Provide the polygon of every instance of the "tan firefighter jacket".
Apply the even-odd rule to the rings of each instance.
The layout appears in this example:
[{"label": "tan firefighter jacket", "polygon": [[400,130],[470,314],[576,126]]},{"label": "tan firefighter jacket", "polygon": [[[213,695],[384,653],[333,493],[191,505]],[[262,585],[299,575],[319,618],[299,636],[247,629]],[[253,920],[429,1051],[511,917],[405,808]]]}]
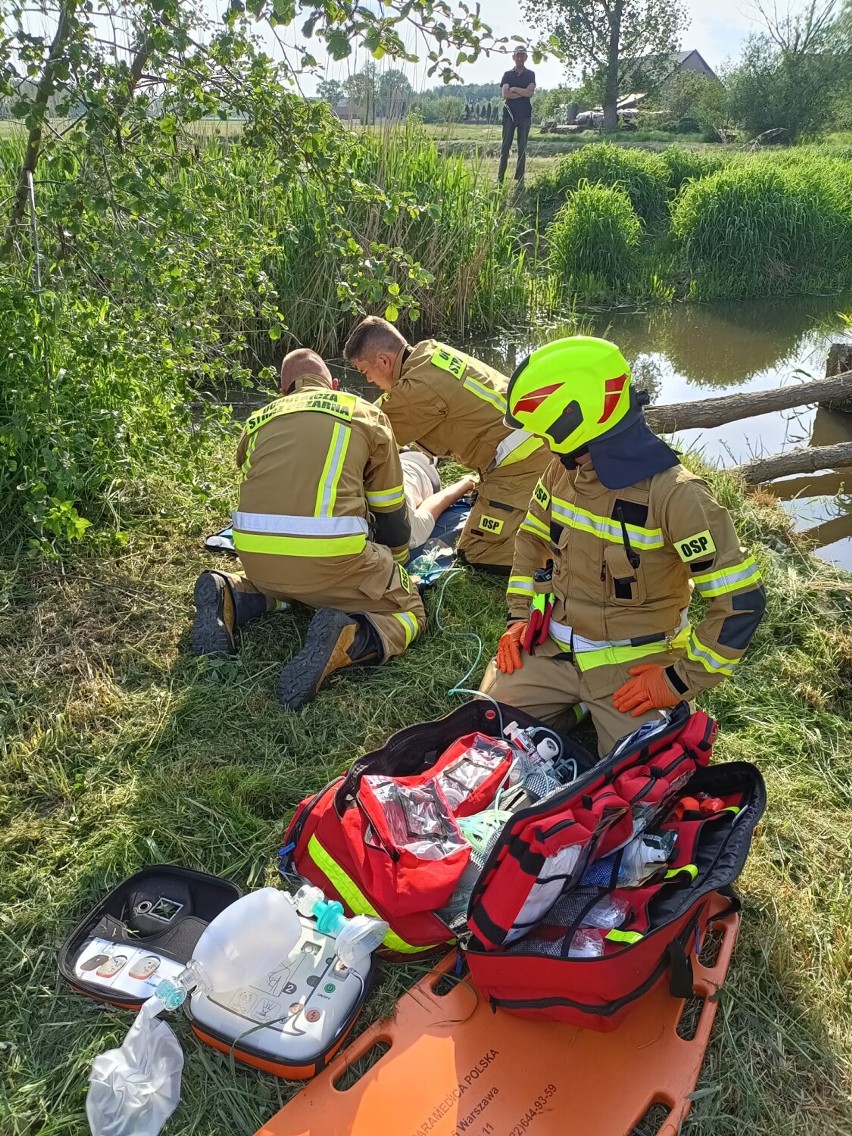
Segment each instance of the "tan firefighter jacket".
[{"label": "tan firefighter jacket", "polygon": [[460,463],[483,474],[523,461],[534,453],[540,454],[540,470],[546,465],[549,453],[542,440],[522,430],[514,430],[505,424],[507,379],[497,371],[481,362],[433,340],[427,340],[400,351],[394,376],[395,386],[378,400],[392,426],[399,446],[415,442],[426,452],[439,457],[452,456]]},{"label": "tan firefighter jacket", "polygon": [[352,394],[328,389],[317,377],[305,376],[300,381],[300,390],[277,399],[249,417],[238,444],[237,463],[242,472],[239,508],[233,515],[234,544],[238,552],[303,558],[308,572],[310,558],[341,557],[361,553],[370,537],[390,547],[395,559],[403,563],[408,554],[409,525],[399,455],[391,426],[379,408]]},{"label": "tan firefighter jacket", "polygon": [[[765,595],[756,561],[741,547],[728,512],[719,505],[704,482],[680,465],[619,491],[606,489],[589,466],[569,471],[558,458],[553,460],[536,486],[527,515],[516,536],[514,562],[507,593],[510,619],[526,619],[535,593],[554,593],[550,634],[583,671],[607,664],[631,664],[671,647],[684,649],[664,671],[673,690],[687,700],[733,672],[753,635],[765,609]],[[693,628],[686,616],[694,590],[707,601],[705,612]],[[546,578],[552,561],[552,579]]]}]

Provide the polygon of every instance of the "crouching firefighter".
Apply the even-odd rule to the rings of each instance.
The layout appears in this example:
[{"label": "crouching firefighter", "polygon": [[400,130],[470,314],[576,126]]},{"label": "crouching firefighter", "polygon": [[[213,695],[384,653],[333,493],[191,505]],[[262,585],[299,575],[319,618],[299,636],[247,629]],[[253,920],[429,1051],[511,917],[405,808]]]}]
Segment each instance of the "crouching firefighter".
[{"label": "crouching firefighter", "polygon": [[301,348],[285,357],[281,370],[281,397],[249,417],[238,444],[237,463],[242,473],[239,507],[232,517],[233,537],[245,577],[207,570],[197,580],[194,596],[196,614],[191,638],[193,653],[235,653],[238,629],[286,601],[298,601],[318,609],[310,624],[303,650],[283,669],[278,682],[278,701],[294,710],[311,700],[328,674],[357,663],[379,663],[403,653],[425,626],[425,607],[402,565],[408,554],[409,526],[400,460],[393,433],[381,410],[352,394],[341,392],[320,356]]},{"label": "crouching firefighter", "polygon": [[505,424],[507,379],[488,365],[433,340],[422,341],[412,348],[393,325],[378,317],[366,317],[352,332],[343,350],[348,361],[384,393],[379,400],[400,446],[415,442],[425,453],[439,457],[446,456],[479,473],[480,480],[470,514],[458,542],[459,555],[470,564],[501,575],[510,574],[514,537],[526,513],[530,492],[551,458],[544,442],[524,429],[513,429]]},{"label": "crouching firefighter", "polygon": [[[507,422],[546,439],[555,457],[537,484],[517,537],[508,592],[509,625],[482,683],[481,691],[551,723],[569,724],[575,707],[585,702],[596,727],[601,755],[643,722],[660,719],[660,712],[707,690],[735,671],[764,613],[765,595],[756,561],[741,547],[728,512],[716,501],[705,482],[684,468],[673,450],[649,430],[625,360],[615,344],[588,336],[559,340],[532,353],[517,369],[509,385]],[[709,601],[703,619],[691,627],[686,614],[694,591]]]}]

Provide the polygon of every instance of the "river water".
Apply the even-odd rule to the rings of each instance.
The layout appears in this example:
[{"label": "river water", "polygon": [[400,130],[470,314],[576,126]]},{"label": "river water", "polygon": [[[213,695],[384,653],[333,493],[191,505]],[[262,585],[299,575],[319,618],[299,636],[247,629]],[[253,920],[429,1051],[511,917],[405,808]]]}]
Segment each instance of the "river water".
[{"label": "river water", "polygon": [[[649,390],[653,402],[668,404],[722,396],[726,392],[755,391],[824,376],[828,346],[833,342],[852,341],[852,331],[845,326],[837,311],[852,311],[852,300],[833,297],[695,305],[673,305],[642,313],[609,312],[593,317],[593,331],[618,343],[631,364],[635,381]],[[852,440],[852,415],[806,407],[743,420],[710,430],[679,432],[681,449],[697,451],[709,462],[722,467],[809,444],[825,445]],[[774,490],[800,530],[808,532],[819,555],[852,571],[852,469],[790,478],[774,483]],[[475,341],[468,349],[509,375],[532,347],[553,338],[553,331],[541,329],[517,336]]]}]

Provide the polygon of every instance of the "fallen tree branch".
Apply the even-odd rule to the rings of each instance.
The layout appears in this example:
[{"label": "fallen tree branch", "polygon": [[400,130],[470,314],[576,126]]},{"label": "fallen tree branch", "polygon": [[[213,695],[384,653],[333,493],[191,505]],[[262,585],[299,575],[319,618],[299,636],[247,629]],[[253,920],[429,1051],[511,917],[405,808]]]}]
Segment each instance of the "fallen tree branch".
[{"label": "fallen tree branch", "polygon": [[652,429],[662,433],[672,433],[680,429],[711,428],[745,418],[800,406],[818,404],[841,409],[852,409],[852,370],[847,370],[831,377],[764,391],[731,394],[721,398],[705,399],[687,403],[645,407],[645,416]]},{"label": "fallen tree branch", "polygon": [[757,484],[793,474],[814,472],[819,470],[836,469],[852,466],[852,442],[844,442],[833,445],[818,447],[804,447],[756,460],[725,470],[741,477],[749,484]]}]

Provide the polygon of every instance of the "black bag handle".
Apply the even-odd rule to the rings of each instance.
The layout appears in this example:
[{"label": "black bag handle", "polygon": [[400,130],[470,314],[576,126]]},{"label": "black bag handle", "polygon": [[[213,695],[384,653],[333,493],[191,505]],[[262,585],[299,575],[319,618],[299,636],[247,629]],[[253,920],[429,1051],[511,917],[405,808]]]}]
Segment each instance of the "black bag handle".
[{"label": "black bag handle", "polygon": [[694,979],[691,955],[687,953],[680,939],[674,939],[666,946],[666,955],[669,962],[670,972],[669,987],[671,995],[676,998],[688,999],[694,995]]}]

